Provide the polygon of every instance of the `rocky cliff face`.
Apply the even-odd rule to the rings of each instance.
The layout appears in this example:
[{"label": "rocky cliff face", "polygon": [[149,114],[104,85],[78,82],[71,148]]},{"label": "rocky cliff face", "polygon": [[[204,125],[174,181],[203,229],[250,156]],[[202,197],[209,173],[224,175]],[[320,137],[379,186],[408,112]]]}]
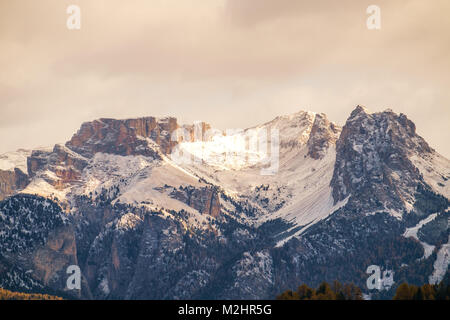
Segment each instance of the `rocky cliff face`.
[{"label": "rocky cliff face", "polygon": [[310,136],[307,143],[308,149],[308,155],[314,159],[319,159],[323,158],[326,152],[330,146],[334,146],[339,137],[341,132],[341,128],[336,125],[328,120],[325,114],[316,114],[314,120],[311,130]]},{"label": "rocky cliff face", "polygon": [[[148,146],[147,138],[155,143],[163,154],[170,154],[174,146],[179,142],[177,136],[173,133],[180,128],[176,118],[170,117],[160,119],[153,117],[147,117],[143,118],[122,120],[108,119],[101,119],[84,123],[79,130],[65,146],[85,157],[90,158],[96,153],[100,152],[121,155],[142,155],[155,158],[159,158],[158,151]],[[182,128],[188,132],[187,136],[194,138],[194,126],[185,126]],[[209,127],[209,125],[202,123],[202,128],[205,132]]]},{"label": "rocky cliff face", "polygon": [[191,207],[197,210],[202,214],[207,214],[213,217],[217,217],[221,211],[219,195],[218,191],[214,188],[209,187],[205,187],[198,189],[190,187],[182,188],[172,191],[171,194],[172,197],[185,203]]},{"label": "rocky cliff face", "polygon": [[178,126],[175,118],[168,118],[164,123],[157,123],[156,118],[151,117],[139,119],[129,120],[102,119],[91,122],[84,123],[79,130],[65,146],[84,156],[89,158],[98,152],[126,155],[139,154],[148,156],[157,157],[155,150],[149,149],[145,140],[148,137],[152,137],[160,142],[163,150],[170,150],[171,143],[170,139],[170,135]]},{"label": "rocky cliff face", "polygon": [[31,151],[23,149],[20,149],[15,152],[11,152],[0,155],[0,200],[1,200],[20,191],[25,188],[29,181],[27,173],[27,157],[30,155]]},{"label": "rocky cliff face", "polygon": [[19,191],[26,187],[29,182],[28,176],[19,169],[17,167],[12,170],[0,170],[0,201],[7,197],[14,194]]},{"label": "rocky cliff face", "polygon": [[55,145],[52,151],[33,151],[31,155],[27,158],[28,173],[31,178],[39,177],[43,179],[48,183],[58,189],[63,189],[69,185],[80,181],[82,171],[87,164],[87,159],[75,153],[66,147],[61,145]]},{"label": "rocky cliff face", "polygon": [[414,203],[414,196],[417,186],[424,183],[420,172],[409,159],[412,154],[423,156],[433,151],[428,145],[415,131],[415,125],[402,114],[398,115],[390,111],[379,113],[370,114],[362,107],[358,106],[351,114],[344,127],[337,145],[336,162],[332,182],[334,202],[338,202],[350,196],[349,202],[353,205],[355,209],[367,212],[373,212],[385,210],[392,210],[400,214],[410,209]]},{"label": "rocky cliff face", "polygon": [[[41,197],[23,194],[11,197],[0,203],[0,246],[1,259],[0,263],[6,269],[0,275],[0,286],[22,290],[33,290],[45,288],[50,288],[59,292],[67,292],[66,283],[67,277],[66,270],[69,265],[77,265],[77,254],[74,230],[68,219],[57,204],[50,200]],[[81,292],[70,292],[74,296],[81,297]],[[19,275],[24,272],[25,276]]]}]

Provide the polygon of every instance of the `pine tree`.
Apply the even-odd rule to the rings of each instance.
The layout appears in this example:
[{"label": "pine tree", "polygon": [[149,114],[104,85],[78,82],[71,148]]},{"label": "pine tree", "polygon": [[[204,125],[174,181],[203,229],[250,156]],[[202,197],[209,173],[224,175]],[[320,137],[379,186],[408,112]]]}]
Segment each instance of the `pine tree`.
[{"label": "pine tree", "polygon": [[396,300],[412,300],[414,293],[414,292],[407,283],[403,283],[397,288],[396,293],[393,299]]},{"label": "pine tree", "polygon": [[322,282],[316,291],[316,299],[319,300],[334,300],[336,299],[335,295],[331,289],[330,285],[326,282]]},{"label": "pine tree", "polygon": [[292,291],[293,290],[287,290],[280,295],[275,298],[278,300],[300,300],[298,295],[297,293]]},{"label": "pine tree", "polygon": [[297,288],[297,293],[300,300],[310,300],[314,293],[314,290],[309,287],[305,284],[303,284]]},{"label": "pine tree", "polygon": [[435,300],[436,294],[435,290],[433,286],[429,284],[424,284],[419,290],[421,291],[423,296],[423,300]]},{"label": "pine tree", "polygon": [[424,297],[423,292],[421,287],[418,287],[415,291],[415,293],[413,299],[414,300],[424,300]]}]

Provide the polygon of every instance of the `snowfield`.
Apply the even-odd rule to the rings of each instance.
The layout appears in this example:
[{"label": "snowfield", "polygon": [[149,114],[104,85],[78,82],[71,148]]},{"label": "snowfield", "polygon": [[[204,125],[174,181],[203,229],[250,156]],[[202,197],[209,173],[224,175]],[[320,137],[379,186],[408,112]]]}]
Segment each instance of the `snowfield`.
[{"label": "snowfield", "polygon": [[20,169],[23,173],[27,173],[27,157],[31,155],[31,150],[28,150],[20,149],[14,152],[8,152],[0,155],[0,170],[9,171],[13,171],[15,167],[16,168]]},{"label": "snowfield", "polygon": [[424,255],[421,259],[425,259],[429,257],[432,253],[435,247],[435,246],[431,245],[419,240],[417,234],[420,228],[426,224],[432,221],[436,218],[437,214],[438,213],[433,213],[435,214],[431,214],[426,218],[420,221],[416,226],[409,228],[408,227],[403,235],[406,239],[407,238],[411,237],[419,241],[422,245],[424,249]]},{"label": "snowfield", "polygon": [[442,245],[437,254],[437,256],[436,260],[433,265],[434,269],[433,273],[429,276],[429,283],[432,284],[438,284],[443,279],[445,275],[448,270],[450,262],[450,235],[446,244]]}]

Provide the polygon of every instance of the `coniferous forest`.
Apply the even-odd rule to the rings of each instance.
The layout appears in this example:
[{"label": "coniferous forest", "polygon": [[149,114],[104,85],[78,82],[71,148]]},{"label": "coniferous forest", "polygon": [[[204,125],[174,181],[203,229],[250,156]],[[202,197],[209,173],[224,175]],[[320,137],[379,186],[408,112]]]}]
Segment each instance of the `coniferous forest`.
[{"label": "coniferous forest", "polygon": [[[327,282],[323,282],[315,289],[310,287],[305,284],[300,285],[295,291],[291,290],[287,290],[276,297],[277,300],[363,300],[362,290],[353,284],[342,284],[335,280],[331,285]],[[401,283],[396,289],[393,300],[450,300],[450,285],[448,273],[447,275],[438,285],[425,284],[421,286],[412,285],[405,283]]]},{"label": "coniferous forest", "polygon": [[0,288],[0,300],[61,300],[63,299],[59,297],[46,294],[28,293],[15,292]]}]

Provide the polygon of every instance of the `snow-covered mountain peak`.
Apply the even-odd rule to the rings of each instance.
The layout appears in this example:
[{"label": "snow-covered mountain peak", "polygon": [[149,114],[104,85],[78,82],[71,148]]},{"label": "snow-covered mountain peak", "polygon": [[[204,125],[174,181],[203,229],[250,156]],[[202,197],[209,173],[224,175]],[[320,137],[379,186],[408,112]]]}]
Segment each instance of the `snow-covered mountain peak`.
[{"label": "snow-covered mountain peak", "polygon": [[[368,265],[382,261],[392,261],[395,272],[406,274],[433,268],[430,282],[440,281],[448,267],[448,229],[450,162],[436,152],[416,133],[414,124],[404,115],[390,111],[371,113],[358,105],[342,128],[328,120],[325,114],[300,111],[248,129],[217,131],[204,122],[180,126],[175,118],[100,119],[84,124],[66,145],[57,144],[51,150],[35,150],[27,157],[27,175],[18,169],[0,172],[0,197],[9,197],[0,204],[0,253],[15,250],[21,259],[26,252],[35,264],[18,264],[15,255],[0,260],[0,271],[0,285],[23,288],[24,281],[31,278],[51,288],[64,289],[66,266],[76,264],[81,267],[84,277],[82,293],[88,298],[108,298],[147,299],[224,297],[228,299],[248,297],[267,298],[291,284],[303,281],[334,280],[338,274],[352,281],[360,281]],[[34,250],[26,251],[30,234],[42,244]],[[274,162],[275,171],[265,174]],[[406,237],[412,233],[420,242]],[[31,275],[22,273],[31,269]]]},{"label": "snow-covered mountain peak", "polygon": [[347,121],[351,121],[354,119],[359,117],[360,116],[367,116],[371,114],[371,112],[365,107],[361,105],[357,105],[353,111],[351,113]]},{"label": "snow-covered mountain peak", "polygon": [[[352,113],[344,126],[340,137],[337,143],[336,163],[332,181],[334,201],[340,201],[352,194],[349,203],[359,210],[386,211],[391,212],[397,216],[402,216],[402,212],[410,211],[415,201],[416,187],[425,183],[432,187],[440,188],[439,193],[447,195],[448,190],[447,183],[449,168],[449,162],[436,154],[423,138],[417,135],[415,124],[403,114],[397,114],[390,110],[374,113],[369,113],[362,107],[358,106]],[[432,161],[442,165],[435,165],[430,169]]]},{"label": "snow-covered mountain peak", "polygon": [[280,148],[281,153],[285,152],[292,149],[299,149],[307,145],[309,149],[308,155],[317,159],[324,156],[326,150],[329,146],[334,145],[339,136],[341,129],[338,125],[328,120],[324,113],[317,113],[309,111],[300,111],[295,113],[277,117],[273,120],[256,127],[257,129],[278,130],[279,134]]},{"label": "snow-covered mountain peak", "polygon": [[[304,145],[308,140],[316,114],[312,112],[304,111],[300,111],[289,115],[279,116],[272,120],[259,126],[256,126],[255,129],[278,130],[280,139],[280,148],[291,148],[298,145]],[[254,129],[251,128],[247,130]]]}]

